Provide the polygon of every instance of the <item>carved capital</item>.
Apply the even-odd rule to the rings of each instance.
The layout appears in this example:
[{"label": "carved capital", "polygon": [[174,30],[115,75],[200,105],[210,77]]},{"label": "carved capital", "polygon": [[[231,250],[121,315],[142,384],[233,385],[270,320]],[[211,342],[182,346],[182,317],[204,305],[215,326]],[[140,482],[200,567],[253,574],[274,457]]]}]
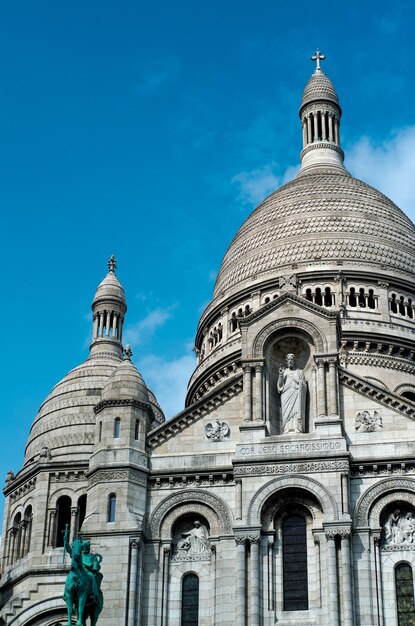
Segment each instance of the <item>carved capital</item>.
[{"label": "carved capital", "polygon": [[235,535],[235,541],[237,546],[240,545],[245,545],[247,538],[248,537],[244,534],[237,534],[239,535]]},{"label": "carved capital", "polygon": [[141,547],[141,542],[140,538],[134,538],[130,539],[130,545],[132,549],[137,550]]},{"label": "carved capital", "polygon": [[331,530],[325,530],[325,536],[327,541],[331,540],[335,540],[337,533],[337,531],[333,529],[329,529]]},{"label": "carved capital", "polygon": [[250,544],[259,544],[261,539],[259,534],[249,534],[248,537]]}]

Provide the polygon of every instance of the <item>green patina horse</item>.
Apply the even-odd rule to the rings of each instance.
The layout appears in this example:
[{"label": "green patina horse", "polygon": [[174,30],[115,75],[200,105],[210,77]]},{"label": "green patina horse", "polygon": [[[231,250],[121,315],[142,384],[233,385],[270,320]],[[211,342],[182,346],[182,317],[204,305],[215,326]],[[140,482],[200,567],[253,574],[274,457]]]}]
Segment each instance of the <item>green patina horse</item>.
[{"label": "green patina horse", "polygon": [[100,589],[100,584],[103,576],[99,572],[102,556],[90,553],[90,545],[88,541],[82,542],[79,538],[74,541],[72,547],[69,546],[68,539],[68,530],[65,530],[64,546],[71,556],[71,568],[66,578],[65,584],[64,597],[68,611],[68,626],[72,626],[72,615],[76,612],[77,619],[76,626],[86,626],[86,621],[89,617],[91,626],[95,626],[103,606],[103,595]]}]

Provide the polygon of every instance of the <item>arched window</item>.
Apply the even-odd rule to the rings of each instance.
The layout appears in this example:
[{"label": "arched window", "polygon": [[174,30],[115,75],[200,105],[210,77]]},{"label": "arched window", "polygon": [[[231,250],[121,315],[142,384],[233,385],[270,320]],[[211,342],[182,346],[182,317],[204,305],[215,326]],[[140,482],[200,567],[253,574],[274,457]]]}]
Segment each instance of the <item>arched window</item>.
[{"label": "arched window", "polygon": [[308,610],[308,585],[307,562],[306,529],[306,523],[304,518],[297,515],[290,515],[284,520],[282,528],[283,546],[283,602],[285,611],[289,611]]},{"label": "arched window", "polygon": [[137,418],[135,421],[134,435],[134,439],[137,440],[139,439],[140,426],[140,422]]},{"label": "arched window", "polygon": [[21,536],[22,522],[21,514],[20,512],[15,515],[12,526],[9,533],[9,563],[11,564],[15,562],[19,557]]},{"label": "arched window", "polygon": [[76,536],[80,532],[83,522],[85,518],[86,514],[87,495],[86,494],[79,496],[78,503],[77,528]]},{"label": "arched window", "polygon": [[62,496],[57,500],[56,511],[56,524],[55,543],[55,547],[62,547],[64,544],[64,533],[66,525],[70,526],[71,520],[71,498],[68,496]]},{"label": "arched window", "polygon": [[22,557],[27,555],[30,550],[31,540],[32,524],[33,514],[31,504],[26,509],[24,515],[23,540],[22,540],[21,553]]},{"label": "arched window", "polygon": [[99,442],[101,442],[102,438],[102,421],[100,421],[99,424]]},{"label": "arched window", "polygon": [[360,288],[359,291],[359,306],[362,308],[366,308],[366,303],[365,292],[364,288]]},{"label": "arched window", "polygon": [[415,392],[413,391],[405,391],[400,395],[405,398],[415,403]]},{"label": "arched window", "polygon": [[374,291],[373,289],[369,289],[368,303],[368,307],[371,309],[375,309],[376,307],[376,301],[374,295]]},{"label": "arched window", "polygon": [[330,287],[326,287],[325,289],[324,302],[325,306],[329,307],[332,306],[333,300]]},{"label": "arched window", "polygon": [[396,300],[396,294],[392,294],[390,304],[390,308],[393,313],[398,313],[398,308]]},{"label": "arched window", "polygon": [[349,299],[349,305],[352,307],[356,307],[357,301],[356,302],[356,297],[355,288],[353,287],[350,288]]},{"label": "arched window", "polygon": [[415,622],[414,588],[413,587],[413,576],[412,569],[409,563],[401,562],[396,566],[395,573],[396,598],[398,622],[398,626],[412,626]]},{"label": "arched window", "polygon": [[121,419],[117,417],[114,421],[114,438],[118,438],[120,437]]},{"label": "arched window", "polygon": [[323,302],[321,288],[317,287],[316,289],[315,296],[315,303],[321,306],[322,306]]},{"label": "arched window", "polygon": [[312,291],[309,287],[306,291],[306,295],[305,296],[306,300],[311,301],[312,303],[313,299]]},{"label": "arched window", "polygon": [[115,522],[116,520],[116,495],[111,493],[108,497],[108,506],[107,521],[110,522]]},{"label": "arched window", "polygon": [[181,626],[198,626],[199,620],[198,621],[199,597],[199,580],[197,575],[193,573],[187,573],[182,580],[182,596],[181,619]]}]

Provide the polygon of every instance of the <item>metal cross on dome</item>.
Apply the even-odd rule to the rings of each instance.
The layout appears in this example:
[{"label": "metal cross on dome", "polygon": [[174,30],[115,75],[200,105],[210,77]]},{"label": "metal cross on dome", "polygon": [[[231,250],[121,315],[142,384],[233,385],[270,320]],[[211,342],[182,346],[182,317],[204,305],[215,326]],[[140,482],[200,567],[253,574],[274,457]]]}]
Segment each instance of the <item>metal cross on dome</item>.
[{"label": "metal cross on dome", "polygon": [[321,70],[320,62],[324,60],[325,60],[325,55],[321,54],[319,50],[317,48],[315,55],[314,54],[311,58],[312,61],[316,61],[317,63],[316,70]]},{"label": "metal cross on dome", "polygon": [[112,273],[114,273],[116,268],[116,260],[114,255],[112,255],[109,260],[108,263],[109,272]]}]

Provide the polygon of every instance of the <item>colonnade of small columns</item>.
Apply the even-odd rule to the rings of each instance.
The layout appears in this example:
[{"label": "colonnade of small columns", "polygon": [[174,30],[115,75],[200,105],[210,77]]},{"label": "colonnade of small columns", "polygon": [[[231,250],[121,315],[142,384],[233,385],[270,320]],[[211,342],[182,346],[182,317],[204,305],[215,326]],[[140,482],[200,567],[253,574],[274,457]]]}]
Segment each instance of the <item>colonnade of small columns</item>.
[{"label": "colonnade of small columns", "polygon": [[105,337],[111,337],[121,342],[122,340],[122,326],[123,318],[119,312],[112,310],[101,310],[94,313],[93,322],[93,340]]},{"label": "colonnade of small columns", "polygon": [[317,366],[317,416],[338,415],[338,374],[337,369],[338,357],[336,353],[332,355],[318,355],[314,357],[315,362]]},{"label": "colonnade of small columns", "polygon": [[16,526],[9,529],[7,542],[8,541],[6,557],[7,565],[11,565],[28,554],[30,549],[32,522],[33,516],[31,513],[28,519],[21,519]]},{"label": "colonnade of small columns", "polygon": [[324,110],[325,111],[316,111],[307,113],[302,120],[303,140],[303,147],[305,147],[312,143],[320,141],[328,141],[340,147],[339,125],[339,121],[336,115],[332,112]]},{"label": "colonnade of small columns", "polygon": [[393,292],[389,297],[389,309],[392,313],[407,317],[411,319],[415,319],[415,303],[411,298],[403,296],[398,296]]},{"label": "colonnade of small columns", "polygon": [[[325,524],[323,531],[315,535],[314,542],[320,546],[321,537],[325,539],[326,559],[328,578],[328,593],[323,596],[328,602],[328,623],[332,626],[340,626],[340,614],[339,597],[341,602],[342,626],[354,626],[353,605],[352,561],[351,542],[351,531],[349,526],[338,527]],[[236,626],[260,626],[260,588],[270,589],[274,584],[273,580],[264,581],[261,586],[261,570],[260,566],[261,552],[261,534],[256,528],[251,531],[235,534],[236,553]],[[275,558],[273,537],[265,537],[266,544],[263,548],[268,553],[268,560]],[[247,590],[249,584],[250,591],[249,616],[247,609]],[[265,574],[269,578],[273,569],[272,565]],[[247,568],[247,556],[248,548],[250,553],[249,568]],[[272,609],[272,603],[268,603],[268,610]],[[274,594],[268,592],[270,596]]]}]

